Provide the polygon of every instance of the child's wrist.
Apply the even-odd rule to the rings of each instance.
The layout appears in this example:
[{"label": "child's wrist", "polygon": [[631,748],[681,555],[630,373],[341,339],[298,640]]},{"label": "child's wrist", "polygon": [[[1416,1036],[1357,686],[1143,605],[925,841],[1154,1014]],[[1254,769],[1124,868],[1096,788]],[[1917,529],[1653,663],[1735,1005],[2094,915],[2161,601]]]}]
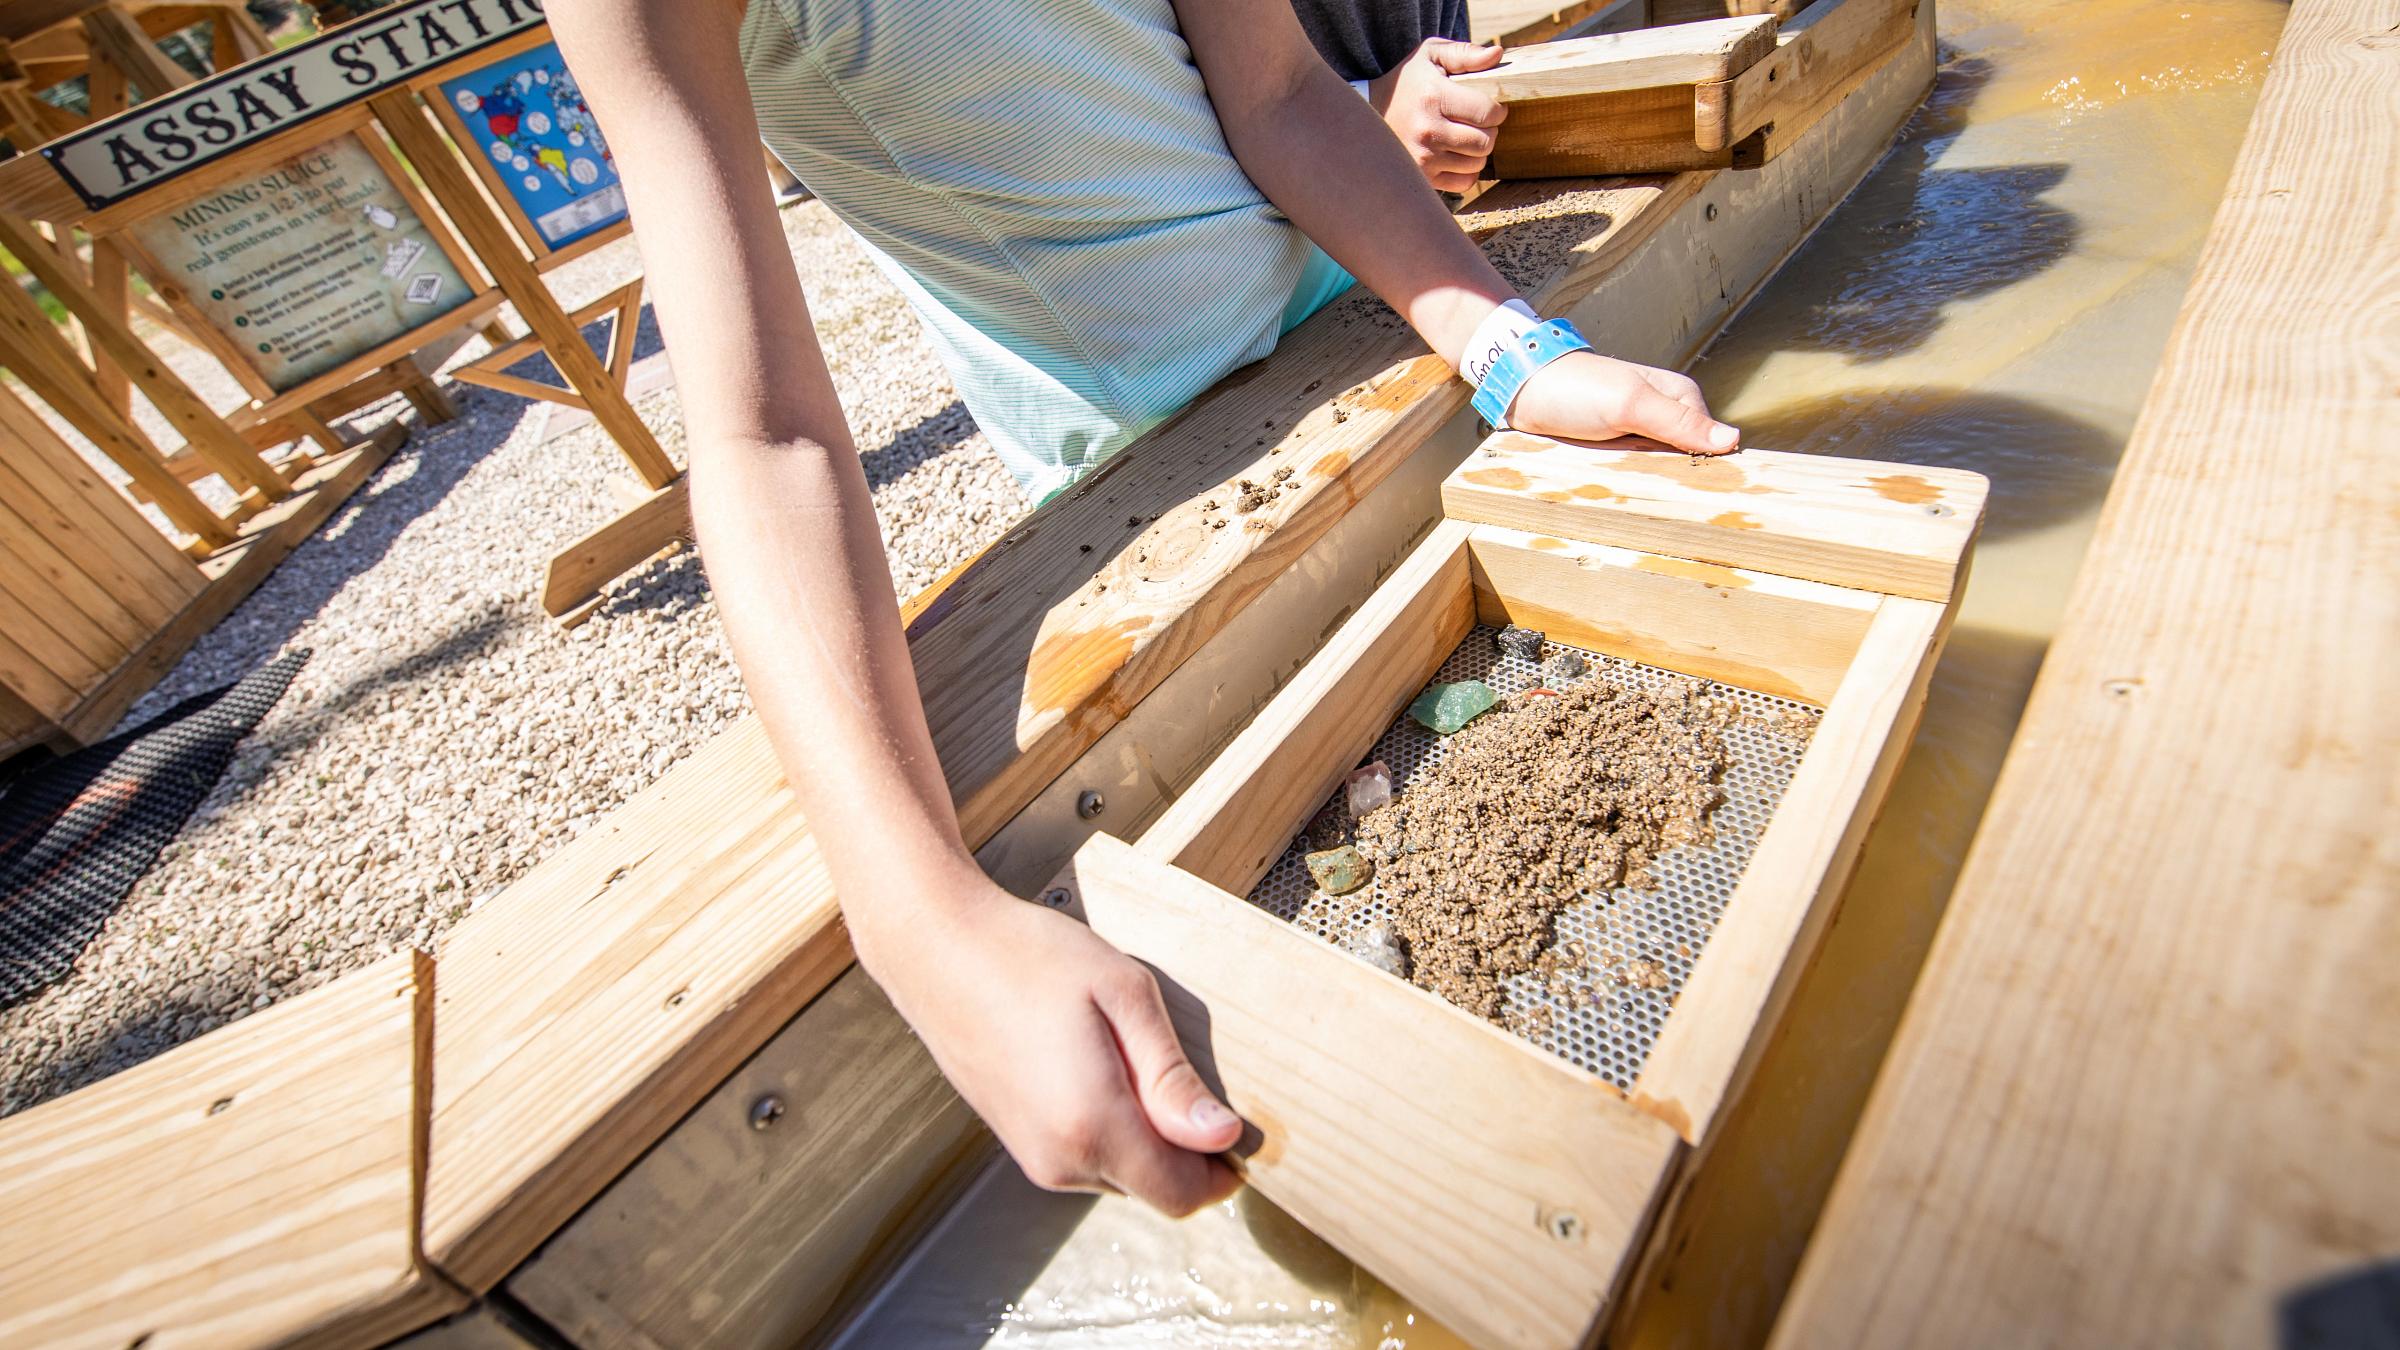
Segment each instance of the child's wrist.
[{"label": "child's wrist", "polygon": [[1523,298],[1513,298],[1493,308],[1472,333],[1456,365],[1460,376],[1479,388],[1501,356],[1539,322],[1539,314]]}]

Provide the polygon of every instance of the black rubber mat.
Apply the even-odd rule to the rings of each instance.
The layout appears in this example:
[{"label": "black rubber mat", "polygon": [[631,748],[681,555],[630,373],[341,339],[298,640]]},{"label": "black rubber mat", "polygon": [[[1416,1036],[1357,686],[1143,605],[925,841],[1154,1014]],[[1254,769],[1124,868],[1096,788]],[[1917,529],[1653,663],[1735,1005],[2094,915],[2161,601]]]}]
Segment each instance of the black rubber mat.
[{"label": "black rubber mat", "polygon": [[20,774],[0,792],[0,1007],[13,1006],[63,977],[222,776],[238,743],[279,700],[310,654],[302,649],[268,662],[233,684],[192,697],[141,726]]}]

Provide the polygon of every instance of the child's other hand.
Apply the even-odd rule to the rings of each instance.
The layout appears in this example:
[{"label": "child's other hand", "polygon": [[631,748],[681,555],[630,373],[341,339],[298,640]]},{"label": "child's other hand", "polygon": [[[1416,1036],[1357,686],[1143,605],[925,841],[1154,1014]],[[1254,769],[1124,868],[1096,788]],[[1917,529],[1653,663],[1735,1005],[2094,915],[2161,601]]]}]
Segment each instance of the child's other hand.
[{"label": "child's other hand", "polygon": [[1507,115],[1505,106],[1485,93],[1456,85],[1450,75],[1487,69],[1501,62],[1501,49],[1431,37],[1408,60],[1369,83],[1369,102],[1399,139],[1430,184],[1439,191],[1458,193],[1471,189],[1494,147],[1493,131]]},{"label": "child's other hand", "polygon": [[894,919],[883,929],[863,906],[854,920],[853,939],[862,962],[917,1032],[953,1085],[991,1127],[1030,1180],[1047,1190],[1122,1192],[1178,1217],[1228,1196],[1241,1184],[1219,1153],[1235,1144],[1243,1125],[1201,1081],[1180,1046],[1152,972],[1070,917],[1007,895],[978,875],[959,885],[939,918]]},{"label": "child's other hand", "polygon": [[1564,439],[1602,441],[1630,435],[1645,437],[1694,455],[1716,455],[1735,451],[1740,445],[1738,430],[1713,419],[1696,383],[1682,374],[1605,357],[1588,350],[1570,353],[1540,368],[1521,388],[1507,416],[1510,428]]}]

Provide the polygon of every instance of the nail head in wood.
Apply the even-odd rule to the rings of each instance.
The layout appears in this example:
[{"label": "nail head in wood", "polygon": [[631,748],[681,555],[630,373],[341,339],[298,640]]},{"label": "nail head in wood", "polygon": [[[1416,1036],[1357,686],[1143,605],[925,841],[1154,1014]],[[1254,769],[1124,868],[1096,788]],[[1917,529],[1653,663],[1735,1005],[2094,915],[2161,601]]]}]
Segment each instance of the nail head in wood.
[{"label": "nail head in wood", "polygon": [[749,1123],[755,1131],[764,1131],[776,1124],[785,1114],[785,1105],[778,1095],[768,1094],[757,1099],[752,1105],[749,1112]]}]

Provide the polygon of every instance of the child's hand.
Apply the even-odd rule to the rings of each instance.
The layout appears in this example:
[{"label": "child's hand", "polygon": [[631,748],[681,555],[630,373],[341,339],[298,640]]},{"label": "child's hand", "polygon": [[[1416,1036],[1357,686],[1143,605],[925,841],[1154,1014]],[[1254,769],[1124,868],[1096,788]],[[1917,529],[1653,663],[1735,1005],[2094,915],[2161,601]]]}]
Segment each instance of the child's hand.
[{"label": "child's hand", "polygon": [[1566,439],[1598,441],[1629,435],[1640,435],[1694,455],[1724,454],[1739,448],[1739,431],[1712,418],[1696,383],[1682,374],[1604,357],[1588,350],[1570,353],[1540,368],[1521,388],[1507,416],[1512,429]]},{"label": "child's hand", "polygon": [[1427,39],[1408,60],[1369,83],[1369,103],[1393,131],[1434,189],[1456,193],[1470,190],[1494,147],[1492,131],[1506,117],[1506,107],[1485,93],[1456,85],[1450,75],[1488,69],[1503,59],[1501,49],[1436,38]]},{"label": "child's hand", "polygon": [[1239,1187],[1238,1177],[1218,1154],[1236,1143],[1242,1122],[1208,1090],[1183,1053],[1152,973],[1071,918],[1007,895],[977,875],[944,920],[915,919],[890,932],[853,931],[861,959],[926,1044],[949,1080],[988,1123],[1029,1178],[1046,1189],[1126,1193],[1178,1217],[1227,1196]]}]

